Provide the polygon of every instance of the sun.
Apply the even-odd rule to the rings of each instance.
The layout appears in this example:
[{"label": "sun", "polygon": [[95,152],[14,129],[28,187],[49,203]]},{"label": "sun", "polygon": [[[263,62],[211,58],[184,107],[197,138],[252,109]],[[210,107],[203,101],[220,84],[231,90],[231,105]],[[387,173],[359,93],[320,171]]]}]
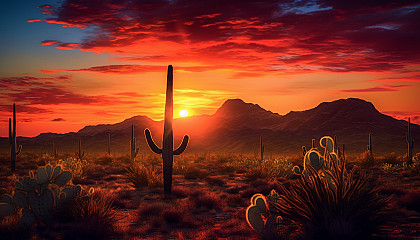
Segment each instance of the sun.
[{"label": "sun", "polygon": [[184,109],[182,110],[180,110],[179,115],[182,117],[187,117],[188,115],[188,111]]}]

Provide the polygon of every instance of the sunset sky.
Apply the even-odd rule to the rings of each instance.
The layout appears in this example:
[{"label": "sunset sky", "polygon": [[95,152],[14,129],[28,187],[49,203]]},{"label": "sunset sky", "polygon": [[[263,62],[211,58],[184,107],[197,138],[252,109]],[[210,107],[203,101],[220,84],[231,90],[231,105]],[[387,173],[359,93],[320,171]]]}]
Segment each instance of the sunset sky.
[{"label": "sunset sky", "polygon": [[17,103],[18,136],[35,136],[44,132],[64,133],[78,130],[86,125],[115,123],[136,115],[146,115],[155,120],[163,119],[167,65],[174,65],[174,114],[183,109],[189,110],[189,115],[213,114],[227,98],[240,98],[247,102],[257,103],[265,109],[281,114],[313,108],[322,102],[351,97],[361,98],[373,103],[379,111],[400,119],[412,118],[412,122],[420,123],[420,1],[362,0],[345,1],[341,0],[263,1],[245,0],[241,1],[219,0],[182,1],[174,0],[114,0],[8,1],[1,2],[0,27],[0,136],[8,136],[8,118],[12,116],[12,103]]}]

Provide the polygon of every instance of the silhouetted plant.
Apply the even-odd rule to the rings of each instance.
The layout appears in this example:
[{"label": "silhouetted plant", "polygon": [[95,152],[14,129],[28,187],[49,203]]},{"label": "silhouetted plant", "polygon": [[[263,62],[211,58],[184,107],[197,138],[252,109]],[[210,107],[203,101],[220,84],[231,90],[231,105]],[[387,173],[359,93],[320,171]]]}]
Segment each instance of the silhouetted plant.
[{"label": "silhouetted plant", "polygon": [[407,158],[407,162],[408,164],[412,164],[413,162],[413,146],[414,142],[411,135],[411,126],[410,117],[408,120],[408,132],[406,138],[407,143],[408,145]]},{"label": "silhouetted plant", "polygon": [[333,164],[332,169],[321,172],[330,177],[335,187],[332,187],[327,178],[310,166],[308,168],[308,177],[303,176],[294,184],[288,188],[282,187],[278,202],[273,205],[282,217],[287,218],[302,224],[305,234],[313,239],[364,239],[369,238],[374,234],[381,234],[386,229],[385,226],[391,222],[395,216],[395,212],[389,208],[390,197],[380,197],[378,187],[371,181],[370,176],[362,173],[355,174],[355,169],[349,172],[346,171],[344,162],[341,161],[337,164]]},{"label": "silhouetted plant", "polygon": [[136,164],[134,165],[136,166],[126,168],[126,176],[129,182],[136,188],[148,187],[149,188],[155,188],[162,187],[163,184],[162,181],[160,174],[158,174],[156,170],[152,169],[152,167],[151,166],[147,167],[140,163]]},{"label": "silhouetted plant", "polygon": [[189,138],[188,135],[185,135],[180,146],[175,150],[173,150],[173,129],[172,125],[173,119],[173,70],[172,65],[168,65],[167,80],[166,98],[165,109],[164,130],[162,144],[162,148],[157,147],[153,140],[149,129],[145,129],[145,135],[147,142],[149,146],[152,151],[158,154],[162,154],[163,164],[164,191],[165,194],[170,194],[172,186],[173,159],[173,155],[179,155],[183,153],[187,146]]},{"label": "silhouetted plant", "polygon": [[370,151],[366,151],[360,155],[359,160],[360,166],[361,166],[365,168],[370,168],[374,166],[375,164],[375,158],[374,154]]},{"label": "silhouetted plant", "polygon": [[79,159],[82,159],[83,158],[85,153],[83,150],[83,153],[81,149],[82,143],[81,138],[79,138],[78,143],[78,152],[75,153],[75,157]]},{"label": "silhouetted plant", "polygon": [[17,155],[19,155],[21,151],[22,147],[22,145],[17,145],[16,140],[16,115],[15,102],[13,105],[13,125],[12,124],[12,120],[10,117],[9,120],[9,140],[11,147],[11,171],[14,172],[15,170],[16,161]]}]

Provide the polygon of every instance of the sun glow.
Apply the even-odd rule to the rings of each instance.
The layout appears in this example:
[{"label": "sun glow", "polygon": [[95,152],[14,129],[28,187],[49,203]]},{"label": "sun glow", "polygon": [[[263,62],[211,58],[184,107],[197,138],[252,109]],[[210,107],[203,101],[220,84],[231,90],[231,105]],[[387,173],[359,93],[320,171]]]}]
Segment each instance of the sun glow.
[{"label": "sun glow", "polygon": [[188,111],[184,109],[182,110],[180,110],[179,115],[182,117],[187,117],[188,115]]}]

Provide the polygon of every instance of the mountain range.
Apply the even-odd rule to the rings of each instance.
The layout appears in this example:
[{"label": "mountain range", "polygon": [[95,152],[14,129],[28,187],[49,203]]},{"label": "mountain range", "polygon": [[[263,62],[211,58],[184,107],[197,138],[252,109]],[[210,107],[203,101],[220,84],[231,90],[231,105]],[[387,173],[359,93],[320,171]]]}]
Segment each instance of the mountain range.
[{"label": "mountain range", "polygon": [[[185,153],[258,153],[261,135],[264,142],[265,154],[287,155],[292,154],[300,154],[302,145],[310,147],[312,139],[316,139],[318,144],[320,138],[325,135],[336,136],[340,148],[344,143],[347,154],[359,154],[366,150],[369,132],[372,134],[372,141],[373,153],[382,154],[393,152],[400,154],[407,152],[407,143],[405,139],[408,125],[407,121],[395,119],[379,112],[372,103],[356,98],[349,98],[328,102],[323,102],[314,108],[303,111],[292,111],[283,116],[264,109],[257,104],[247,103],[240,99],[229,99],[212,115],[200,115],[174,119],[174,147],[178,146],[184,134],[188,134],[191,138]],[[131,125],[135,125],[135,136],[141,153],[151,154],[150,150],[146,144],[144,130],[149,128],[156,143],[160,146],[163,128],[163,121],[155,121],[145,116],[135,116],[115,124],[101,124],[93,126],[87,126],[76,132],[63,134],[49,133],[43,133],[33,138],[17,137],[18,144],[23,145],[23,151],[51,151],[53,139],[58,148],[59,154],[76,152],[78,147],[78,140],[82,138],[82,150],[89,154],[105,153],[109,133],[111,137],[111,153],[129,153],[129,144],[131,136]],[[420,143],[420,125],[411,124],[412,134],[415,143]],[[0,138],[0,152],[9,151],[8,138]],[[420,148],[414,144],[414,153],[418,152]]]}]

